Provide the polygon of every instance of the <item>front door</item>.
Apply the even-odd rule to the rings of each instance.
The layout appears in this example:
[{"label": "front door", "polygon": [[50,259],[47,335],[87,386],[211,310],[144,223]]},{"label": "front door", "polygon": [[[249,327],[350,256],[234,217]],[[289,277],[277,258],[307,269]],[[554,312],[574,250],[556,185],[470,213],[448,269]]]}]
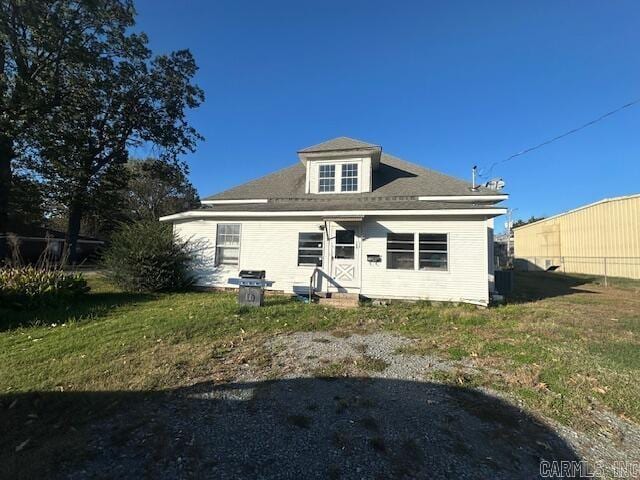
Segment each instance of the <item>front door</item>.
[{"label": "front door", "polygon": [[359,288],[359,234],[359,230],[358,225],[352,224],[334,224],[331,237],[331,274],[336,287]]}]

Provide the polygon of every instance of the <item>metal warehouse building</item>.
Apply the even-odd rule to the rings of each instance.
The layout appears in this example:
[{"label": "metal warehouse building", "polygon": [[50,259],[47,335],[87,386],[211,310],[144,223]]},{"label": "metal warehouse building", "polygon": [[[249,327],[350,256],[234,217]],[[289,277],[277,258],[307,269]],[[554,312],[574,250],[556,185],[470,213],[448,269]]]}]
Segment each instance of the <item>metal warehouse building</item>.
[{"label": "metal warehouse building", "polygon": [[514,265],[517,270],[544,270],[554,267],[564,272],[640,279],[640,194],[606,199],[514,229]]}]

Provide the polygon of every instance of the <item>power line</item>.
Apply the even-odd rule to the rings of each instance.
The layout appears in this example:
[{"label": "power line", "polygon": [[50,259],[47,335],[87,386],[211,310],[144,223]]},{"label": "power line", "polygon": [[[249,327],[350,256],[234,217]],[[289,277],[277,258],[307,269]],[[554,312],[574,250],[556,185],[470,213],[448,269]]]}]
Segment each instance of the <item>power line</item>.
[{"label": "power line", "polygon": [[506,158],[495,162],[491,164],[486,174],[480,174],[479,176],[484,178],[489,177],[495,166],[505,163],[515,158],[526,154],[577,132],[603,120],[625,109],[640,103],[640,98],[632,101],[604,114],[599,117],[584,124],[532,147],[525,149]]}]

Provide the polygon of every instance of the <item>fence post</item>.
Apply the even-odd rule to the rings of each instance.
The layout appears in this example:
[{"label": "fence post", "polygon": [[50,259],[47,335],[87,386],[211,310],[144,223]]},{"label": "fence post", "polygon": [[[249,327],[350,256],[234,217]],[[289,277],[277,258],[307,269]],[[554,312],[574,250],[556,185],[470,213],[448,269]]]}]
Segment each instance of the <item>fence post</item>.
[{"label": "fence post", "polygon": [[603,257],[604,263],[604,286],[606,287],[608,286],[607,271],[607,257]]}]

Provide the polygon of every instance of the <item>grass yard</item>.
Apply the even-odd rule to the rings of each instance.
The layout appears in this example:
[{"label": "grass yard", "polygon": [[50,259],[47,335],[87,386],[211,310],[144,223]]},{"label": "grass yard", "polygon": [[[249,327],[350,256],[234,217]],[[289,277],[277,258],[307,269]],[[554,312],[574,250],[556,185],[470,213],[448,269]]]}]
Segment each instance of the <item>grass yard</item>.
[{"label": "grass yard", "polygon": [[[15,451],[27,439],[31,444],[18,449],[30,450],[31,458],[46,458],[71,442],[63,432],[68,428],[80,433],[85,422],[100,412],[108,412],[111,405],[87,403],[86,409],[69,412],[65,403],[47,403],[47,392],[159,392],[207,380],[222,381],[234,379],[239,367],[247,364],[264,369],[265,375],[278,375],[262,342],[278,333],[314,330],[328,331],[337,336],[386,330],[416,339],[403,353],[427,354],[460,362],[460,371],[433,373],[430,379],[462,386],[484,386],[501,392],[538,413],[586,433],[597,425],[592,412],[603,408],[635,422],[640,422],[640,299],[640,282],[625,281],[618,286],[604,287],[595,279],[557,274],[529,273],[517,275],[518,291],[510,304],[482,310],[471,306],[447,306],[418,302],[337,310],[302,303],[285,297],[269,296],[263,309],[239,308],[232,293],[195,292],[151,295],[121,293],[97,277],[91,280],[92,292],[73,304],[27,312],[0,308],[0,411],[4,432],[0,442],[0,461],[10,463]],[[370,359],[370,375],[386,368]],[[462,367],[474,366],[474,375]]]}]

